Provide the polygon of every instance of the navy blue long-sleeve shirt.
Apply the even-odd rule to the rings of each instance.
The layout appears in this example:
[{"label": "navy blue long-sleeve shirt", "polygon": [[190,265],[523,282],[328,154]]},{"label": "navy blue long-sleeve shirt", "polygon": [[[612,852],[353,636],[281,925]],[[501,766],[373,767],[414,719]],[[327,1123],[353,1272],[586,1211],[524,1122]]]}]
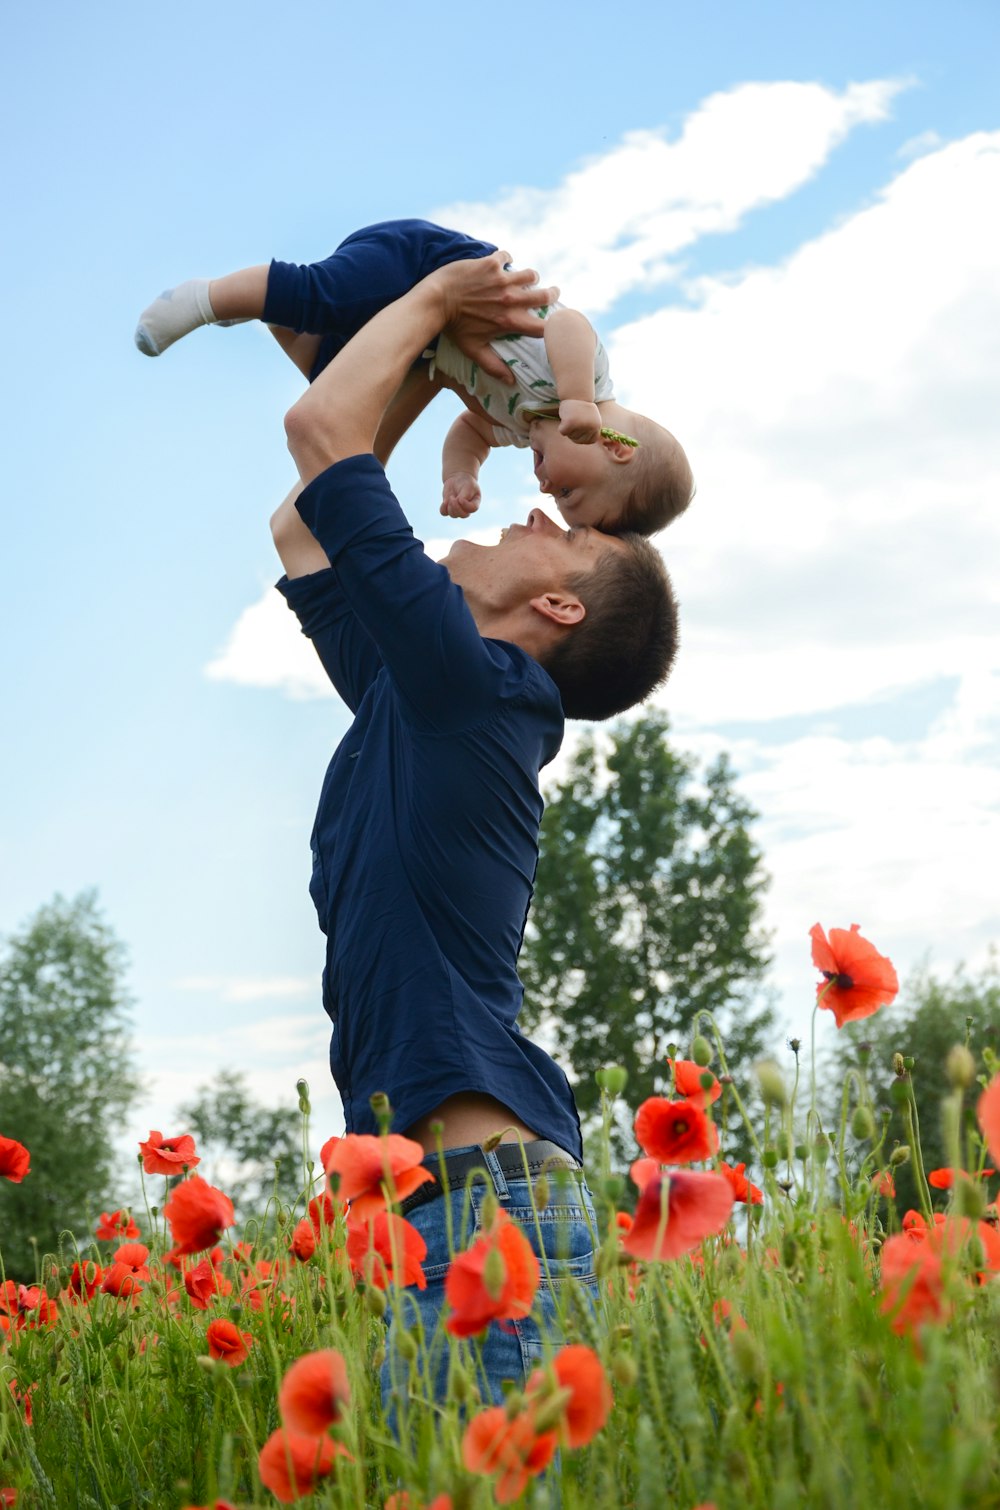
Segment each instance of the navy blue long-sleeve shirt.
[{"label": "navy blue long-sleeve shirt", "polygon": [[377,1131],[368,1098],[378,1090],[389,1095],[396,1130],[404,1130],[452,1094],[472,1090],[496,1097],[537,1133],[582,1158],[579,1120],[567,1078],[551,1057],[519,1032],[516,1021],[524,992],[515,969],[534,881],[542,807],[537,772],[559,749],[564,721],[558,690],[541,665],[514,644],[481,637],[461,591],[417,543],[377,460],[370,453],[342,461],[321,474],[299,495],[297,510],[331,561],[331,568],[278,584],[355,719],[327,769],[312,837],[312,894],[327,942],[323,1003],[334,1023],[330,1063],[343,1099],[347,1131]]}]

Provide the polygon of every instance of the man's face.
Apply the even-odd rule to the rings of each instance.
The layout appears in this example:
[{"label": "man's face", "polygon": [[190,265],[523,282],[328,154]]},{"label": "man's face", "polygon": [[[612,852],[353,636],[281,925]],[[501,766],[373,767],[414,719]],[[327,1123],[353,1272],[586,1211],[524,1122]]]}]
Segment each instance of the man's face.
[{"label": "man's face", "polygon": [[562,591],[571,580],[592,570],[609,550],[625,550],[622,541],[587,526],[561,528],[539,509],[532,509],[525,524],[511,524],[496,545],[483,546],[467,541],[456,541],[444,562],[454,583],[462,587],[472,606],[498,611],[515,608],[545,594]]}]

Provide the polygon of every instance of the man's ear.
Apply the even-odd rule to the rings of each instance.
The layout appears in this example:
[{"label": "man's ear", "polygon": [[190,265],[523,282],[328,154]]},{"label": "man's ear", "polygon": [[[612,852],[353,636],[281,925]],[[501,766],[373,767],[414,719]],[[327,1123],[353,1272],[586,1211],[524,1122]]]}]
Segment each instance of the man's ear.
[{"label": "man's ear", "polygon": [[578,597],[568,592],[550,592],[529,600],[529,606],[554,624],[565,627],[571,626],[582,621],[586,613],[585,607]]}]

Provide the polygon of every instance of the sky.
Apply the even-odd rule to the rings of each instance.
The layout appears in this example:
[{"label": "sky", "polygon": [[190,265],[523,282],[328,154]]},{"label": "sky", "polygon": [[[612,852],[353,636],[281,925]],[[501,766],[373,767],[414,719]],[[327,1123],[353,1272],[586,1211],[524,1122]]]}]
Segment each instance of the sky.
[{"label": "sky", "polygon": [[[178,1132],[176,1107],[223,1067],[242,1070],[262,1101],[294,1105],[297,1078],[311,1083],[316,1141],[342,1129],[319,994],[322,942],[308,895],[309,833],[324,768],[348,722],[279,597],[267,519],[294,480],[281,422],[302,384],[261,326],[202,330],[151,362],[131,344],[138,313],[163,287],[270,259],[314,261],[363,223],[422,215],[501,243],[595,322],[609,351],[619,399],[665,422],[685,444],[699,484],[690,512],[658,538],[682,605],[682,654],[662,695],[678,743],[702,761],[728,750],[772,879],[765,904],[782,1036],[807,1031],[814,986],[807,930],[858,923],[906,976],[918,966],[980,969],[1000,936],[1000,642],[997,635],[1000,529],[1000,274],[995,223],[1000,183],[999,13],[993,4],[718,2],[714,6],[551,4],[505,32],[491,11],[454,4],[174,4],[168,15],[125,4],[63,4],[9,17],[2,135],[9,229],[2,250],[8,296],[0,401],[5,430],[4,568],[0,612],[5,731],[0,746],[0,934],[13,933],[49,898],[92,888],[129,953],[135,1052],[145,1083],[133,1133]],[[456,526],[439,518],[438,449],[453,410],[431,408],[394,456],[389,475],[418,535],[435,552]],[[472,537],[488,541],[538,501],[523,455],[491,457]]]}]

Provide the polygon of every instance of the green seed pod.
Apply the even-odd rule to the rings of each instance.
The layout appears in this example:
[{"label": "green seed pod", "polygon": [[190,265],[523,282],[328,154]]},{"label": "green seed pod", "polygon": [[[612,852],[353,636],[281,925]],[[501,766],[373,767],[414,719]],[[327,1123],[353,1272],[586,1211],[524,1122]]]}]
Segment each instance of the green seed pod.
[{"label": "green seed pod", "polygon": [[616,1203],[620,1199],[625,1189],[625,1178],[620,1175],[610,1175],[603,1181],[602,1190],[604,1195],[609,1202]]},{"label": "green seed pod", "polygon": [[764,1150],[762,1157],[763,1166],[767,1169],[772,1170],[776,1168],[779,1161],[779,1156],[777,1150],[773,1148],[769,1148]]},{"label": "green seed pod", "polygon": [[869,1109],[864,1106],[856,1107],[851,1120],[851,1133],[858,1140],[869,1140],[874,1136],[875,1128],[874,1119]]},{"label": "green seed pod", "polygon": [[890,1085],[890,1096],[894,1104],[900,1106],[905,1105],[911,1098],[911,1086],[908,1079],[897,1079]]},{"label": "green seed pod", "polygon": [[598,1087],[611,1096],[618,1096],[624,1092],[628,1079],[628,1072],[624,1067],[617,1065],[610,1065],[602,1068],[595,1072],[595,1079]]},{"label": "green seed pod", "polygon": [[534,1197],[535,1203],[539,1211],[544,1210],[549,1203],[550,1195],[550,1187],[548,1178],[544,1174],[537,1178],[534,1184]]},{"label": "green seed pod", "polygon": [[907,1055],[903,1057],[904,1067],[906,1071],[911,1072],[915,1065],[915,1058],[911,1055]]},{"label": "green seed pod", "polygon": [[711,1064],[712,1056],[711,1045],[703,1035],[699,1034],[693,1040],[691,1052],[693,1062],[703,1068]]},{"label": "green seed pod", "polygon": [[617,1382],[625,1388],[629,1388],[635,1385],[639,1376],[639,1367],[632,1353],[623,1353],[616,1356],[611,1360],[610,1369],[613,1376]]},{"label": "green seed pod", "polygon": [[366,1286],[364,1293],[364,1302],[366,1310],[371,1314],[380,1317],[384,1317],[387,1307],[386,1297],[383,1291],[374,1286]]},{"label": "green seed pod", "polygon": [[307,1116],[311,1111],[311,1106],[309,1096],[309,1089],[308,1082],[303,1078],[297,1081],[296,1088],[298,1095],[298,1105],[300,1113]]},{"label": "green seed pod", "polygon": [[809,1151],[807,1145],[800,1143],[795,1146],[794,1151],[794,1156],[797,1161],[804,1162],[809,1158]]},{"label": "green seed pod", "polygon": [[395,1336],[395,1346],[400,1356],[407,1362],[412,1362],[417,1359],[419,1351],[417,1342],[410,1332],[401,1330]]},{"label": "green seed pod", "polygon": [[987,1203],[987,1195],[980,1185],[975,1184],[963,1176],[956,1183],[954,1190],[955,1209],[959,1215],[978,1221],[982,1219]]},{"label": "green seed pod", "polygon": [[824,1133],[820,1132],[816,1136],[813,1143],[814,1154],[819,1162],[825,1163],[829,1157],[831,1146],[830,1138]]},{"label": "green seed pod", "polygon": [[791,1150],[790,1140],[786,1131],[782,1130],[777,1133],[775,1140],[775,1148],[780,1159],[787,1161],[790,1156]]},{"label": "green seed pod", "polygon": [[945,1066],[947,1076],[952,1087],[959,1090],[969,1089],[975,1082],[976,1072],[975,1058],[965,1045],[955,1044],[947,1055]]},{"label": "green seed pod", "polygon": [[906,1071],[906,1067],[903,1055],[897,1052],[893,1054],[892,1065],[894,1074],[898,1077],[902,1077]]},{"label": "green seed pod", "polygon": [[889,1160],[890,1167],[898,1167],[908,1162],[911,1157],[911,1151],[908,1145],[898,1145],[892,1150]]}]

